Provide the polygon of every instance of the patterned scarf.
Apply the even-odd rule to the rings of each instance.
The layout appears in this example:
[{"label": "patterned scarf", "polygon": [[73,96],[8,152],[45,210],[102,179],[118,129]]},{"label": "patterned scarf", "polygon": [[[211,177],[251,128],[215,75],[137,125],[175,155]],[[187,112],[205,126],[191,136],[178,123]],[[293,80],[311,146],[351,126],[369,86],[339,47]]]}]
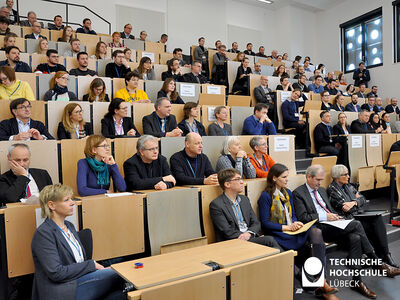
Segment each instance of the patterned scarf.
[{"label": "patterned scarf", "polygon": [[[288,224],[286,217],[285,210],[282,204],[283,203],[287,209],[290,217],[292,220],[292,208],[290,203],[289,196],[285,188],[280,191],[276,191],[273,195],[273,198],[271,207],[270,212],[270,221],[274,223],[283,224],[283,225]],[[291,220],[289,222],[291,224]]]}]

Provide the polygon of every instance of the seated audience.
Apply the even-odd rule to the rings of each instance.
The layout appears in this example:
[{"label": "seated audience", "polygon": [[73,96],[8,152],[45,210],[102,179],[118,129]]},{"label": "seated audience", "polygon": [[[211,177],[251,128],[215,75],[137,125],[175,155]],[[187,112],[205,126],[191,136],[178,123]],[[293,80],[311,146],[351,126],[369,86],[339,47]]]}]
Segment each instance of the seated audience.
[{"label": "seated audience", "polygon": [[279,84],[276,88],[276,90],[290,91],[292,91],[294,90],[289,80],[289,78],[284,76],[285,77],[280,77],[280,86]]},{"label": "seated audience", "polygon": [[70,49],[64,52],[64,57],[77,57],[78,53],[82,52],[81,51],[81,47],[80,40],[76,38],[72,38],[74,39],[71,39],[69,43],[70,43]]},{"label": "seated audience", "polygon": [[[350,127],[347,123],[347,117],[345,113],[339,113],[338,116],[338,122],[333,127],[333,135],[347,135],[351,133],[351,131]],[[338,137],[338,142],[343,145],[344,143],[342,142],[346,140],[343,139],[340,139],[340,137]]]},{"label": "seated audience", "polygon": [[129,137],[136,137],[140,136],[132,120],[128,115],[128,104],[122,99],[118,98],[114,98],[110,103],[108,107],[108,112],[104,116],[104,117],[101,121],[101,131],[103,136],[108,138]]},{"label": "seated audience", "polygon": [[371,113],[366,110],[361,110],[358,115],[359,115],[359,118],[355,120],[351,123],[351,133],[375,133],[375,130],[371,129],[372,128],[368,126],[369,116],[370,114]]},{"label": "seated audience", "polygon": [[385,111],[388,113],[393,113],[400,114],[400,110],[398,106],[397,107],[398,102],[397,98],[392,97],[390,100],[390,104],[385,107]]},{"label": "seated audience", "polygon": [[82,100],[84,101],[95,102],[110,102],[109,96],[106,92],[106,87],[104,81],[100,78],[94,78],[91,83],[89,87],[89,93],[84,95]]},{"label": "seated audience", "polygon": [[191,132],[185,136],[185,148],[182,150],[172,155],[170,159],[170,163],[172,174],[176,180],[178,185],[214,185],[218,183],[217,179],[217,175],[212,167],[208,157],[202,153],[203,146],[201,137],[198,133]]},{"label": "seated audience", "polygon": [[293,61],[291,68],[292,70],[296,71],[299,65],[299,62],[295,60],[296,61]]},{"label": "seated audience", "polygon": [[252,72],[251,68],[247,65],[249,65],[249,60],[246,56],[241,63],[237,70],[237,73],[235,81],[233,85],[232,92],[233,94],[244,95],[249,95],[249,83],[250,79],[249,78],[252,73]]},{"label": "seated audience", "polygon": [[78,68],[71,69],[69,72],[71,76],[97,76],[97,72],[88,68],[88,54],[85,52],[80,52],[77,54]]},{"label": "seated audience", "polygon": [[107,58],[107,46],[105,42],[99,41],[96,45],[95,52],[96,53],[89,58],[97,59],[98,60],[103,59],[103,60]]},{"label": "seated audience", "polygon": [[277,133],[276,129],[273,122],[269,119],[268,115],[268,105],[263,103],[257,103],[254,108],[254,114],[248,117],[244,121],[242,131],[242,135],[276,135]]},{"label": "seated audience", "polygon": [[303,105],[299,103],[299,98],[301,94],[300,90],[294,90],[291,94],[290,99],[283,102],[281,107],[283,119],[283,125],[285,129],[294,128],[296,129],[296,141],[297,145],[301,147],[305,145],[305,133],[306,125],[304,120],[300,120],[299,115],[299,107]]},{"label": "seated audience", "polygon": [[6,35],[10,33],[10,27],[9,29],[10,22],[11,21],[7,18],[3,16],[0,16],[0,35]]},{"label": "seated audience", "polygon": [[123,43],[123,39],[121,42],[121,34],[118,32],[114,32],[112,35],[112,43],[111,41],[108,45],[108,47],[113,48],[125,48],[124,44]]},{"label": "seated audience", "polygon": [[369,96],[367,100],[367,103],[362,104],[361,107],[362,110],[366,110],[372,112],[374,111],[375,101],[375,97],[373,96]]},{"label": "seated audience", "polygon": [[383,111],[384,111],[384,107],[382,105],[382,98],[378,97],[376,98],[375,99],[375,104],[373,108],[373,111],[377,113],[379,113]]},{"label": "seated audience", "polygon": [[396,274],[400,274],[399,266],[393,259],[389,250],[386,227],[381,214],[375,215],[371,215],[367,217],[357,217],[357,214],[362,212],[368,205],[365,197],[357,191],[357,190],[349,181],[349,172],[346,166],[339,164],[332,167],[331,175],[333,180],[327,190],[329,197],[330,204],[338,214],[346,219],[357,219],[362,225],[368,238],[371,242],[377,256],[385,263],[395,268]]},{"label": "seated audience", "polygon": [[237,62],[242,62],[245,57],[246,57],[244,53],[242,52],[238,52],[235,59],[233,60]]},{"label": "seated audience", "polygon": [[268,106],[268,110],[274,110],[275,100],[274,102],[275,97],[274,93],[272,91],[268,86],[268,77],[264,75],[261,75],[260,80],[260,85],[254,88],[254,96],[258,104],[259,103],[263,103],[267,105]]},{"label": "seated audience", "polygon": [[259,48],[259,52],[255,54],[255,56],[267,58],[267,56],[265,54],[265,48],[264,46],[260,46]]},{"label": "seated audience", "polygon": [[184,118],[178,125],[178,129],[179,127],[182,131],[182,136],[186,136],[188,133],[193,132],[197,133],[201,136],[205,136],[207,135],[204,127],[202,123],[196,120],[196,118],[198,118],[200,114],[199,110],[198,103],[192,102],[188,102],[186,103],[185,103],[183,108],[184,114]]},{"label": "seated audience", "polygon": [[218,49],[218,52],[213,55],[212,77],[212,82],[215,84],[224,84],[227,78],[226,77],[226,71],[225,73],[226,67],[225,63],[229,60],[225,53],[226,47],[225,45],[220,45]]},{"label": "seated audience", "polygon": [[358,103],[358,98],[357,94],[352,94],[351,97],[351,102],[346,105],[345,107],[345,111],[356,112],[360,112],[361,110],[360,104],[359,106]]},{"label": "seated audience", "polygon": [[223,170],[218,173],[218,183],[224,192],[210,203],[210,216],[214,226],[215,236],[217,242],[226,240],[237,239],[251,242],[279,249],[280,248],[276,241],[270,236],[260,234],[261,227],[259,222],[248,197],[242,194],[244,186],[243,181],[241,177],[240,172],[231,168]]},{"label": "seated audience", "polygon": [[330,95],[328,91],[324,90],[326,91],[321,92],[321,110],[323,110],[330,111],[332,108],[332,104],[328,102],[330,101]]},{"label": "seated audience", "polygon": [[383,128],[379,114],[372,112],[371,114],[370,112],[369,120],[367,125],[370,132],[379,133],[383,133]]},{"label": "seated audience", "polygon": [[175,48],[173,51],[173,58],[179,59],[178,60],[180,68],[181,67],[189,67],[189,65],[184,62],[183,57],[182,49],[180,48]]},{"label": "seated audience", "polygon": [[381,117],[381,124],[383,129],[382,133],[388,134],[392,134],[391,126],[390,121],[390,114],[384,112]]},{"label": "seated audience", "polygon": [[377,91],[378,93],[378,87],[375,85],[371,87],[371,91],[367,94],[367,97],[372,96],[376,98],[378,97]]},{"label": "seated audience", "polygon": [[310,84],[308,87],[310,92],[312,92],[316,94],[319,94],[324,91],[324,88],[322,84],[322,80],[323,80],[322,76],[318,75],[315,78],[314,83]]},{"label": "seated audience", "polygon": [[121,32],[121,38],[126,39],[135,39],[134,35],[130,34],[132,33],[132,29],[133,29],[132,25],[128,23],[124,26],[124,30],[125,31]]},{"label": "seated audience", "polygon": [[342,93],[336,88],[336,81],[333,79],[329,79],[327,82],[327,83],[324,88],[324,90],[329,92],[330,95],[334,95],[335,96]]},{"label": "seated audience", "polygon": [[85,148],[84,150],[85,158],[78,161],[77,174],[77,188],[80,196],[86,196],[103,194],[113,192],[110,189],[110,177],[111,177],[114,185],[119,192],[123,192],[126,191],[126,184],[119,171],[118,167],[111,154],[111,147],[107,142],[106,137],[98,135],[91,135],[86,140]]},{"label": "seated audience", "polygon": [[13,116],[11,119],[7,119],[0,122],[0,140],[5,141],[16,141],[39,140],[52,140],[54,139],[50,134],[45,126],[42,122],[31,119],[31,102],[24,98],[19,98],[14,100],[10,104],[10,111]]},{"label": "seated audience", "polygon": [[296,79],[298,79],[301,75],[305,75],[304,67],[301,65],[299,65],[296,70],[296,73],[293,78]]},{"label": "seated audience", "polygon": [[32,73],[32,70],[30,66],[26,63],[22,61],[20,61],[20,52],[19,48],[15,46],[10,46],[12,47],[7,47],[5,50],[6,60],[0,62],[0,66],[8,66],[14,69],[15,72],[21,72]]},{"label": "seated audience", "polygon": [[[19,25],[25,27],[33,27],[34,23],[37,22],[37,17],[35,12],[31,11],[29,11],[27,15],[27,20],[20,21]],[[42,28],[44,27],[43,23],[41,21],[40,23]]]},{"label": "seated audience", "polygon": [[306,72],[312,72],[310,66],[310,62],[307,60],[305,60],[303,65],[305,73]]},{"label": "seated audience", "polygon": [[62,17],[60,15],[56,15],[53,20],[55,22],[53,23],[48,23],[48,29],[51,30],[63,30],[64,28]]},{"label": "seated audience", "polygon": [[[266,190],[262,193],[258,201],[258,207],[262,228],[265,233],[273,236],[283,250],[297,250],[301,251],[308,243],[312,247],[311,256],[317,257],[322,263],[324,270],[326,270],[326,252],[325,245],[321,230],[315,226],[300,234],[290,235],[286,232],[294,232],[302,228],[304,224],[297,219],[294,207],[294,202],[292,192],[287,188],[289,176],[289,170],[285,165],[279,164],[275,164],[270,170],[267,180]],[[338,290],[329,286],[325,278],[323,286],[316,289],[315,292],[316,295],[321,294],[326,299],[339,299],[332,294],[338,292]]]},{"label": "seated audience", "polygon": [[228,50],[228,52],[235,53],[239,53],[240,51],[238,49],[238,44],[237,42],[233,42],[232,44],[232,48]]},{"label": "seated audience", "polygon": [[29,145],[22,143],[15,143],[9,147],[7,157],[8,163],[10,170],[2,174],[0,178],[0,202],[1,206],[11,203],[19,202],[22,199],[26,199],[32,196],[39,196],[39,192],[46,186],[52,184],[52,180],[46,169],[30,168],[31,152]]},{"label": "seated audience", "polygon": [[140,33],[139,40],[144,41],[146,41],[147,35],[146,31],[141,31]]},{"label": "seated audience", "polygon": [[117,300],[126,298],[122,291],[124,287],[124,281],[112,268],[105,268],[94,260],[88,260],[87,255],[73,224],[65,220],[67,216],[72,216],[75,203],[72,199],[73,191],[70,187],[59,184],[46,186],[40,194],[41,216],[46,219],[35,231],[31,244],[33,261],[35,268],[32,293],[32,299],[57,299],[61,298],[68,299],[105,299],[110,296]]},{"label": "seated audience", "polygon": [[34,22],[32,28],[32,32],[31,34],[27,34],[23,37],[26,39],[48,39],[45,36],[41,35],[42,26],[41,23],[37,22]]},{"label": "seated audience", "polygon": [[116,50],[112,52],[112,57],[114,61],[115,62],[111,62],[106,65],[106,69],[105,71],[106,77],[117,78],[125,78],[126,74],[130,72],[131,72],[130,66],[129,65],[122,50]]},{"label": "seated audience", "polygon": [[71,26],[65,26],[63,30],[62,35],[61,37],[57,39],[57,42],[63,42],[70,43],[73,38],[74,38],[73,35],[74,35],[73,30]]},{"label": "seated audience", "polygon": [[353,84],[348,84],[346,87],[346,92],[343,93],[344,96],[352,96],[354,94],[355,88]]},{"label": "seated audience", "polygon": [[370,75],[369,70],[365,68],[365,64],[362,60],[359,64],[359,68],[355,69],[353,74],[354,84],[354,85],[359,87],[360,85],[360,84],[364,83],[366,88],[368,87],[368,81],[370,81]]},{"label": "seated audience", "polygon": [[344,100],[344,96],[340,95],[336,95],[333,101],[333,104],[332,109],[336,111],[339,111],[344,112],[345,110],[344,105],[343,107]]},{"label": "seated audience", "polygon": [[171,103],[176,104],[185,104],[185,103],[179,95],[177,91],[176,90],[176,84],[173,78],[169,77],[171,78],[166,78],[161,89],[157,94],[157,98],[162,98],[162,97],[167,98],[169,99]]},{"label": "seated audience", "polygon": [[316,76],[321,75],[320,70],[316,69],[313,71],[313,76],[310,77],[309,80],[314,82],[316,77]]},{"label": "seated audience", "polygon": [[124,168],[125,180],[127,184],[127,191],[148,189],[163,190],[174,187],[176,180],[172,175],[166,158],[163,155],[159,154],[159,148],[157,139],[150,135],[143,135],[138,139],[136,147],[138,152],[125,161],[123,167]]},{"label": "seated audience", "polygon": [[363,101],[362,101],[363,103],[366,102],[367,98],[368,98],[365,92],[366,92],[366,87],[365,83],[361,83],[359,87],[359,92],[358,90],[357,95],[360,99],[361,97]]},{"label": "seated audience", "polygon": [[209,71],[208,62],[208,49],[204,46],[205,42],[205,38],[201,36],[198,40],[199,45],[195,47],[194,52],[194,59],[192,65],[192,73],[193,71],[193,64],[196,62],[200,62],[201,66],[201,70],[204,76],[208,76]]},{"label": "seated audience", "polygon": [[168,35],[164,33],[165,34],[162,34],[159,41],[157,42],[160,43],[166,44],[168,40]]},{"label": "seated audience", "polygon": [[271,55],[269,57],[272,59],[276,60],[278,56],[278,51],[274,49],[274,50],[271,51]]},{"label": "seated audience", "polygon": [[62,116],[62,121],[58,125],[57,134],[58,140],[67,139],[80,139],[84,138],[93,134],[93,129],[92,124],[84,121],[83,116],[83,110],[81,106],[77,103],[68,103],[64,108]]},{"label": "seated audience", "polygon": [[133,71],[134,72],[138,74],[140,79],[147,80],[156,80],[155,72],[154,71],[151,64],[151,59],[148,57],[142,57],[139,64],[138,68]]},{"label": "seated audience", "polygon": [[289,79],[289,76],[287,72],[286,73],[285,65],[279,65],[273,73],[272,77],[273,76],[282,78],[280,77],[288,77]]},{"label": "seated audience", "polygon": [[[293,89],[299,89],[301,92],[304,99],[305,95],[303,95],[303,93],[307,93],[309,92],[309,88],[307,87],[306,82],[307,79],[305,75],[300,75],[298,79],[298,82],[297,82],[292,85]],[[307,100],[306,98],[305,100]]]},{"label": "seated audience", "polygon": [[344,74],[342,73],[341,72],[338,76],[339,84],[342,85],[347,86],[347,83],[345,81]]},{"label": "seated audience", "polygon": [[315,127],[314,132],[314,140],[316,151],[319,153],[327,153],[328,155],[337,156],[339,157],[340,151],[342,147],[340,143],[338,143],[336,137],[333,137],[333,130],[331,124],[332,119],[331,114],[327,111],[322,111],[320,114],[321,122]]},{"label": "seated audience", "polygon": [[59,64],[59,55],[57,51],[58,50],[50,49],[46,52],[47,59],[47,63],[42,63],[38,65],[35,71],[35,73],[49,74],[53,74],[59,71],[66,71],[66,69],[63,65]]},{"label": "seated audience", "polygon": [[19,14],[17,10],[13,9],[14,4],[14,0],[6,0],[6,8],[7,8],[9,12],[9,16],[8,17],[12,25],[13,24],[18,24],[20,22],[19,18]]},{"label": "seated audience", "polygon": [[254,64],[254,69],[253,74],[258,75],[262,75],[261,72],[261,64],[257,62],[257,63]]},{"label": "seated audience", "polygon": [[246,47],[246,51],[245,49],[244,54],[249,55],[255,56],[256,55],[255,52],[252,51],[253,44],[251,43],[247,43]]},{"label": "seated audience", "polygon": [[67,72],[63,71],[59,71],[55,73],[55,75],[51,78],[50,83],[50,90],[47,91],[44,96],[44,101],[76,101],[78,100],[74,92],[69,91],[68,88],[69,75]]},{"label": "seated audience", "polygon": [[232,168],[237,169],[242,177],[248,178],[246,179],[256,178],[256,173],[255,169],[251,163],[249,158],[246,152],[242,150],[242,147],[240,141],[240,137],[234,136],[230,136],[225,139],[223,145],[223,149],[221,152],[221,156],[217,159],[216,170],[217,172],[221,170]]},{"label": "seated audience", "polygon": [[5,50],[7,47],[16,46],[16,38],[18,37],[15,33],[11,32],[9,34],[5,35],[3,41],[4,39],[4,46],[0,50],[5,51]]},{"label": "seated audience", "polygon": [[216,121],[208,126],[208,135],[211,136],[228,136],[232,135],[232,126],[224,122],[229,119],[228,118],[228,109],[224,106],[216,106],[214,110],[214,114]]},{"label": "seated audience", "polygon": [[191,72],[183,75],[183,81],[189,83],[193,83],[204,84],[208,82],[208,81],[207,77],[201,74],[202,72],[202,65],[200,61],[193,61],[191,65]]},{"label": "seated audience", "polygon": [[334,79],[334,72],[328,72],[327,75],[328,76],[324,78],[324,80],[327,84],[330,79]]},{"label": "seated audience", "polygon": [[278,55],[276,59],[277,62],[282,62],[283,58],[283,56],[282,55]]},{"label": "seated audience", "polygon": [[131,60],[132,56],[132,50],[129,48],[125,48],[123,52],[124,52],[125,59],[129,62],[133,62],[132,58]]},{"label": "seated audience", "polygon": [[149,115],[143,117],[142,121],[143,127],[143,133],[151,135],[157,137],[171,137],[182,136],[182,130],[178,128],[175,116],[171,114],[171,103],[168,98],[158,98],[154,104],[155,111]]},{"label": "seated audience", "polygon": [[9,19],[10,15],[10,12],[6,6],[1,6],[0,9],[0,16],[5,17],[7,19]]},{"label": "seated audience", "polygon": [[276,162],[267,154],[268,150],[268,146],[267,142],[264,137],[260,136],[255,136],[251,139],[249,144],[253,151],[254,151],[252,155],[247,154],[253,166],[256,171],[256,178],[266,178],[270,169]]},{"label": "seated audience", "polygon": [[24,98],[28,100],[33,101],[37,99],[33,92],[28,82],[20,80],[16,78],[16,74],[13,68],[9,66],[0,66],[0,99],[7,100],[12,100],[20,98]]},{"label": "seated audience", "polygon": [[175,82],[182,81],[184,81],[183,80],[179,64],[179,60],[175,58],[173,58],[167,62],[168,71],[162,72],[161,77],[164,82],[167,78],[173,78]]},{"label": "seated audience", "polygon": [[288,57],[288,53],[284,53],[282,56],[282,60],[286,60],[286,62],[289,58]]},{"label": "seated audience", "polygon": [[96,35],[97,33],[93,30],[92,29],[92,24],[90,19],[89,18],[85,18],[82,23],[83,23],[83,26],[78,28],[76,31],[76,33],[80,33]]},{"label": "seated audience", "polygon": [[139,80],[139,76],[137,73],[133,72],[128,72],[125,76],[125,83],[126,87],[119,90],[115,93],[115,98],[120,98],[128,102],[150,103],[150,101],[147,95],[143,90],[140,90],[136,87],[138,87]]}]

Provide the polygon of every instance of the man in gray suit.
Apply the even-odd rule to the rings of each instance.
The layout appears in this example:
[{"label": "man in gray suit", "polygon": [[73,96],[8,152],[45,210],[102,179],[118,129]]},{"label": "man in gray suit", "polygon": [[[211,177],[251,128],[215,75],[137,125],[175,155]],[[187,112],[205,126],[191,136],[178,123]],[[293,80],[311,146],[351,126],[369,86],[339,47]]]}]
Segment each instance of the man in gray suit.
[{"label": "man in gray suit", "polygon": [[218,172],[218,180],[220,185],[224,192],[218,197],[210,203],[210,214],[214,227],[216,240],[221,241],[233,239],[240,239],[275,248],[282,250],[277,242],[270,236],[259,236],[261,226],[251,206],[249,199],[246,196],[239,194],[243,192],[243,181],[241,175],[236,169],[230,168]]},{"label": "man in gray suit", "polygon": [[268,86],[268,80],[267,76],[263,75],[260,78],[260,85],[255,88],[254,89],[254,95],[257,102],[258,103],[264,103],[268,105],[268,110],[273,109],[274,103],[272,96],[271,98],[272,91]]},{"label": "man in gray suit", "polygon": [[[27,15],[28,20],[24,20],[20,22],[20,26],[31,27],[33,27],[34,23],[37,22],[37,17],[35,12],[31,11],[29,11]],[[44,28],[44,26],[43,22],[38,22],[41,24],[41,28]]]}]

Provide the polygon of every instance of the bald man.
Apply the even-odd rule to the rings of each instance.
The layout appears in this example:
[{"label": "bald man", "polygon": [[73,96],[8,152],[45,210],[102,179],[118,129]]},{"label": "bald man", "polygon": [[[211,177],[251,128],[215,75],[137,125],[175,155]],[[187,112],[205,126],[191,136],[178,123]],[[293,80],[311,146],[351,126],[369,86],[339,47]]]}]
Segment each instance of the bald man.
[{"label": "bald man", "polygon": [[171,157],[170,162],[171,170],[173,175],[176,179],[178,185],[211,185],[218,184],[217,175],[212,167],[208,157],[202,153],[203,146],[201,137],[198,133],[191,132],[185,136],[185,147],[183,150],[176,153]]}]

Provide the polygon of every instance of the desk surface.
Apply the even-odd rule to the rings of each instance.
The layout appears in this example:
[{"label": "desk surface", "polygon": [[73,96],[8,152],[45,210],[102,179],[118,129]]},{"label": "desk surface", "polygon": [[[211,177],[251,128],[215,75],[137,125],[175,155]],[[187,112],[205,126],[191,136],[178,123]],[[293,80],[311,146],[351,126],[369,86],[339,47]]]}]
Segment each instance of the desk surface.
[{"label": "desk surface", "polygon": [[[159,255],[136,260],[113,265],[112,268],[128,281],[130,281],[137,289],[141,289],[177,280],[194,276],[212,271],[212,269],[204,264],[213,260],[223,268],[247,262],[279,253],[279,250],[253,243],[236,239],[207,245]],[[134,264],[138,262],[143,263],[143,268],[135,269]]]}]

